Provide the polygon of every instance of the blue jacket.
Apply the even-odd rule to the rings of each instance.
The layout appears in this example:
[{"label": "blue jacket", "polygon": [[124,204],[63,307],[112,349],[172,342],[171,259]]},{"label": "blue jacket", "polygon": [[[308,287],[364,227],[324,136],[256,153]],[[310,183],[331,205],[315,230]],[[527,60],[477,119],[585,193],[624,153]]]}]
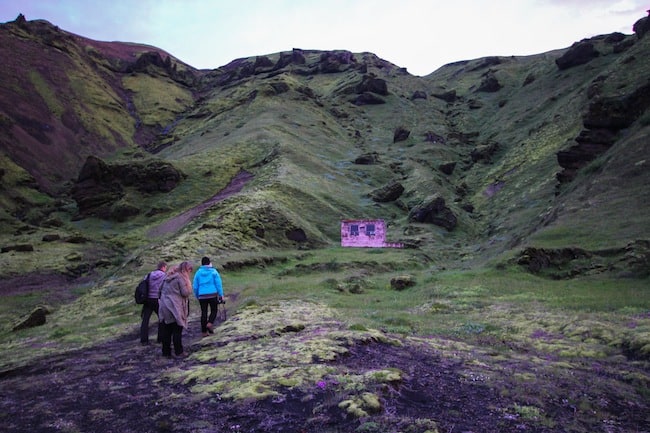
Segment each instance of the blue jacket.
[{"label": "blue jacket", "polygon": [[209,298],[219,296],[223,296],[222,281],[219,273],[215,268],[210,265],[202,265],[197,271],[194,276],[193,283],[193,288],[194,294],[197,299],[202,298]]}]

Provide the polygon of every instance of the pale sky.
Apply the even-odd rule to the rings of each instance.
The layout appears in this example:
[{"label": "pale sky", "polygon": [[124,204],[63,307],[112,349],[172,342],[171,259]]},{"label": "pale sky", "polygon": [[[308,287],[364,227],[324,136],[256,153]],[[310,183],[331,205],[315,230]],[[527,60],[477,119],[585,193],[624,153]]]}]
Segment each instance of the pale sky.
[{"label": "pale sky", "polygon": [[583,38],[616,32],[631,34],[634,22],[648,14],[649,0],[35,0],[0,0],[0,22],[12,21],[21,13],[29,20],[44,19],[64,30],[95,40],[133,42],[157,46],[197,69],[214,69],[238,58],[271,54],[296,48],[322,50],[344,49],[355,53],[370,52],[417,75],[427,75],[447,63],[489,56],[531,55],[567,47]]}]

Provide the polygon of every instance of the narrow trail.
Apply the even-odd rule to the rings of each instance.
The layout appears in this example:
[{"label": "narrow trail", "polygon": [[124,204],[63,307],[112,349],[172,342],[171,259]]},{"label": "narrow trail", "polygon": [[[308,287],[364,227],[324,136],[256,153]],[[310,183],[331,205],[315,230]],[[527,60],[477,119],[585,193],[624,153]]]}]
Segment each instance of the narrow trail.
[{"label": "narrow trail", "polygon": [[164,236],[176,232],[190,221],[202,213],[211,206],[233,195],[238,193],[243,189],[244,185],[254,177],[253,174],[244,170],[242,170],[234,176],[226,187],[209,199],[189,210],[168,220],[153,228],[147,234],[153,238]]}]

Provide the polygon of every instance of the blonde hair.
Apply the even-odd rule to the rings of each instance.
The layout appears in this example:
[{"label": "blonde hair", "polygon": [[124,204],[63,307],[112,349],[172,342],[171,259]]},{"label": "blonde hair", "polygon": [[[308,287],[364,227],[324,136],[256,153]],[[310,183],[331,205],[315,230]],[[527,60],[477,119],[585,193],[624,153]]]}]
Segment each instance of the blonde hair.
[{"label": "blonde hair", "polygon": [[180,273],[181,275],[185,280],[187,286],[191,288],[192,286],[192,281],[190,277],[191,271],[192,273],[193,268],[192,264],[188,261],[184,261],[179,264],[176,272]]}]

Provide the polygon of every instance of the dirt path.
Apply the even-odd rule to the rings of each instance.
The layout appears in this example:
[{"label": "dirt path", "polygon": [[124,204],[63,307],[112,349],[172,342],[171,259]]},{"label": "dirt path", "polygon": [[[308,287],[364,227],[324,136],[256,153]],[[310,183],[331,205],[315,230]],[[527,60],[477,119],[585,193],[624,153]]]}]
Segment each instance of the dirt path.
[{"label": "dirt path", "polygon": [[213,205],[241,191],[245,184],[253,178],[252,174],[246,171],[242,170],[234,176],[227,186],[218,193],[206,201],[185,212],[170,219],[147,232],[149,236],[155,238],[176,232],[194,218]]}]

